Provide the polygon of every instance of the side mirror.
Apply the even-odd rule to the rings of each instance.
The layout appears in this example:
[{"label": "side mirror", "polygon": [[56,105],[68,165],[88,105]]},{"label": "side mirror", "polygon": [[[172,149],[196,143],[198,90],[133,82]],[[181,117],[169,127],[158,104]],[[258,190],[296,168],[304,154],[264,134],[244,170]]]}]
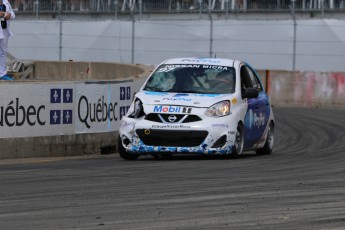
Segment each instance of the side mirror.
[{"label": "side mirror", "polygon": [[254,88],[246,88],[245,90],[244,88],[243,97],[244,98],[257,98],[259,94],[258,90]]}]

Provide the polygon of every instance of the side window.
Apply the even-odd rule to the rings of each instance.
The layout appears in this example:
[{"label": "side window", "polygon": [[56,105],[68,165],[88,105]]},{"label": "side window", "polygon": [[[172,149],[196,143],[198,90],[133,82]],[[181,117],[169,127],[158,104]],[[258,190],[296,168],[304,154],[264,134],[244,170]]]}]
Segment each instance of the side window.
[{"label": "side window", "polygon": [[241,81],[241,91],[242,97],[243,99],[244,92],[246,88],[251,88],[253,87],[252,82],[250,78],[250,76],[246,67],[243,65],[242,67],[241,65],[240,73],[241,77],[240,75]]},{"label": "side window", "polygon": [[242,66],[240,71],[241,77],[241,86],[242,90],[244,88],[251,88],[253,87],[252,82],[250,78],[250,76],[246,67],[244,66]]},{"label": "side window", "polygon": [[252,83],[252,87],[255,88],[260,92],[262,91],[262,87],[259,80],[258,79],[256,75],[249,67],[245,66],[246,69],[249,75],[250,79]]}]

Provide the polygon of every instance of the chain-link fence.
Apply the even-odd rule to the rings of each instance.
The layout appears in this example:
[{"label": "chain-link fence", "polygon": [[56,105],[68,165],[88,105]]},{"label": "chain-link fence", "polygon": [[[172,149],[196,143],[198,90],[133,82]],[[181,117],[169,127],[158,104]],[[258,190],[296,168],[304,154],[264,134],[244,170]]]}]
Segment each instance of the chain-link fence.
[{"label": "chain-link fence", "polygon": [[59,13],[97,13],[128,13],[132,12],[139,13],[190,13],[209,12],[209,11],[222,13],[227,12],[238,12],[283,11],[291,11],[292,6],[297,11],[345,11],[345,0],[15,0],[12,4],[13,9],[17,12],[44,13],[54,12]]}]

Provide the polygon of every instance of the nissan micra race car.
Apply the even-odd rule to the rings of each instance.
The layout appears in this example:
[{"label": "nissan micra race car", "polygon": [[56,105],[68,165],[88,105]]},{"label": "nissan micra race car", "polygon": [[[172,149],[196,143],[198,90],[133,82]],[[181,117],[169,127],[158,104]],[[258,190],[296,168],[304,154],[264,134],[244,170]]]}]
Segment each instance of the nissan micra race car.
[{"label": "nissan micra race car", "polygon": [[163,61],[152,73],[136,95],[126,115],[122,118],[118,138],[119,153],[122,158],[129,160],[136,160],[139,156],[150,154],[155,157],[169,156],[173,154],[220,154],[238,157],[245,150],[255,150],[257,154],[268,154],[272,152],[274,137],[274,118],[269,99],[263,87],[259,76],[251,66],[244,61],[215,58],[177,58]]}]

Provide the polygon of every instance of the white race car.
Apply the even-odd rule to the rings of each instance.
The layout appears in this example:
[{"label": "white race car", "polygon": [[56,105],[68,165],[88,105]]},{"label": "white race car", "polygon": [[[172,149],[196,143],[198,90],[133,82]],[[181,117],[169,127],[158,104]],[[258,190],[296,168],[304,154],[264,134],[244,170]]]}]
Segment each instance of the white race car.
[{"label": "white race car", "polygon": [[274,137],[274,118],[269,99],[263,87],[259,76],[251,66],[244,61],[216,58],[177,58],[164,61],[154,70],[136,95],[127,113],[122,119],[118,139],[119,153],[122,158],[129,160],[135,160],[141,155],[150,155],[162,157],[174,154],[227,154],[231,156],[239,156],[245,150],[255,150],[257,154],[268,154],[272,152]]}]

